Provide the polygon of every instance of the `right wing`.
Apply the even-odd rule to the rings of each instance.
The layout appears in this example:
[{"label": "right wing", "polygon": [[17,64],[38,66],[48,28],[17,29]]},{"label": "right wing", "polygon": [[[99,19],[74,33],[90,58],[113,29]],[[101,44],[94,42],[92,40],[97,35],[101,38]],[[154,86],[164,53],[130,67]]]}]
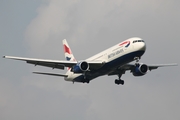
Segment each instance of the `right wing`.
[{"label": "right wing", "polygon": [[[147,64],[148,67],[150,71],[158,68],[158,67],[162,67],[173,66],[177,66],[177,63],[173,63],[169,64],[148,64],[150,65]],[[122,66],[121,65],[120,69],[129,70],[133,70],[135,66],[134,64],[127,64]]]},{"label": "right wing", "polygon": [[[107,75],[117,75],[122,74],[120,75],[125,74],[126,71],[130,70],[132,72],[136,66],[133,64],[126,64],[122,66],[121,66],[114,71],[111,72]],[[150,71],[158,68],[159,67],[175,66],[179,65],[176,63],[171,63],[173,64],[161,64],[147,65]]]},{"label": "right wing", "polygon": [[173,66],[177,66],[179,64],[175,63],[170,63],[172,64],[154,64],[148,65],[150,71],[158,68],[159,67],[164,67]]}]

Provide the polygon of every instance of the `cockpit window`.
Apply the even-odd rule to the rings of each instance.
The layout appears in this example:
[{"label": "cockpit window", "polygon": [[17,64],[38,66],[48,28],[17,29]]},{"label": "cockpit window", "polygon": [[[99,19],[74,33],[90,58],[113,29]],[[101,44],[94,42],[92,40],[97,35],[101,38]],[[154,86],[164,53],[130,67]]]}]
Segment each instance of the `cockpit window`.
[{"label": "cockpit window", "polygon": [[134,41],[132,42],[134,43],[139,42],[136,40]]},{"label": "cockpit window", "polygon": [[133,43],[140,42],[145,42],[142,40],[137,40],[133,41]]}]

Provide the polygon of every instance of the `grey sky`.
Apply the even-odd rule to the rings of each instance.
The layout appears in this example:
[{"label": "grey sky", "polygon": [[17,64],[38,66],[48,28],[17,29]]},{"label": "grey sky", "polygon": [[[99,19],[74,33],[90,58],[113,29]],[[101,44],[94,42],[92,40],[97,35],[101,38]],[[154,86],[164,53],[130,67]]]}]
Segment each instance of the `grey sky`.
[{"label": "grey sky", "polygon": [[[153,0],[149,1],[139,0],[113,0],[109,1],[105,0],[91,1],[74,0],[70,1],[56,0],[1,0],[0,9],[0,56],[7,55],[53,59],[64,59],[64,55],[62,47],[62,40],[66,38],[77,60],[85,59],[96,53],[101,51],[130,37],[142,37],[146,42],[147,46],[147,50],[140,62],[151,64],[176,62],[180,65],[179,46],[180,17],[179,10],[180,1],[176,0]],[[24,62],[10,60],[4,59],[0,59],[0,120],[10,120],[14,119],[23,120],[30,120],[35,119],[44,120],[55,119],[104,120],[114,119],[135,120],[153,120],[167,120],[171,119],[175,120],[180,119],[180,102],[179,86],[180,82],[179,67],[160,68],[155,71],[150,72],[146,75],[141,77],[135,77],[128,72],[121,78],[125,80],[125,86],[118,86],[113,83],[117,76],[104,76],[96,79],[87,84],[65,82],[63,78],[47,76],[37,75],[32,74],[32,71],[45,71],[59,73],[64,73],[64,71],[41,67],[35,67]]]}]

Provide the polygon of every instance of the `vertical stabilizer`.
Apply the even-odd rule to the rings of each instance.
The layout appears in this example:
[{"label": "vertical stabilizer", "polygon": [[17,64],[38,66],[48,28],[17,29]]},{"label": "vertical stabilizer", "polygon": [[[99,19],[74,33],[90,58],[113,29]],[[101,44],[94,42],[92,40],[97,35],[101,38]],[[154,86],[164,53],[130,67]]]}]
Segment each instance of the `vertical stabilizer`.
[{"label": "vertical stabilizer", "polygon": [[65,57],[67,61],[76,61],[74,56],[65,38],[62,42],[63,42],[63,45]]}]

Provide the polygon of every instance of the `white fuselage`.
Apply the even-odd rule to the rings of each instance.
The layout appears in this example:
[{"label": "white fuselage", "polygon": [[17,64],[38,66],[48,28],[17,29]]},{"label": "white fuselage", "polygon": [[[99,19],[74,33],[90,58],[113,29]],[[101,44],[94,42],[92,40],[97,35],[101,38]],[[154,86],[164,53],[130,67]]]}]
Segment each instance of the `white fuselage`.
[{"label": "white fuselage", "polygon": [[[91,80],[97,77],[108,74],[109,73],[115,69],[116,69],[121,66],[130,62],[134,61],[135,59],[133,58],[138,57],[140,58],[144,53],[146,49],[146,46],[144,41],[140,38],[131,38],[117,44],[114,46],[99,53],[85,60],[88,61],[93,61],[98,60],[104,62],[104,64],[102,67],[95,71],[90,71],[89,78],[87,79]],[[83,74],[78,74],[74,73],[69,70],[66,74],[69,76],[64,78],[66,79],[64,80],[71,81],[79,82],[82,80],[80,79],[85,79]]]}]

